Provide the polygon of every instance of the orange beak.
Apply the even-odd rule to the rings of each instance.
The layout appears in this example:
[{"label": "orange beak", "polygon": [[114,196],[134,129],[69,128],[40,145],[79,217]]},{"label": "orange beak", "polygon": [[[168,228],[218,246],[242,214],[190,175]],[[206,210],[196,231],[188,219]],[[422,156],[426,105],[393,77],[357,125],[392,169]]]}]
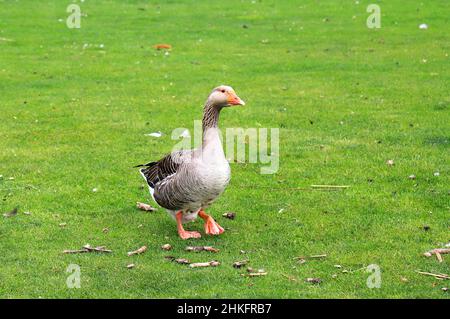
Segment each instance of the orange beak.
[{"label": "orange beak", "polygon": [[241,99],[234,93],[229,93],[228,96],[228,104],[231,105],[245,105],[245,102]]}]

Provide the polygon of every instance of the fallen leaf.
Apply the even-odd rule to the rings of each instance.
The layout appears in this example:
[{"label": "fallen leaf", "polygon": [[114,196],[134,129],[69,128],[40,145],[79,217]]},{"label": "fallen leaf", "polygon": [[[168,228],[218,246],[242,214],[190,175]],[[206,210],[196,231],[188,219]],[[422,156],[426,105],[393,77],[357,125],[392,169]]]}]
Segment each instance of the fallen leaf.
[{"label": "fallen leaf", "polygon": [[391,166],[395,165],[394,160],[387,160],[386,163],[387,165]]},{"label": "fallen leaf", "polygon": [[172,246],[169,244],[165,244],[161,246],[161,249],[164,250],[168,251],[172,249]]},{"label": "fallen leaf", "polygon": [[127,255],[130,256],[138,254],[142,254],[143,253],[147,250],[147,246],[143,246],[138,249],[134,251],[128,252]]},{"label": "fallen leaf", "polygon": [[222,216],[229,219],[234,220],[236,216],[236,213],[234,212],[227,212],[222,215]]},{"label": "fallen leaf", "polygon": [[127,269],[131,269],[135,267],[135,264],[131,263],[132,264],[128,264],[126,267]]},{"label": "fallen leaf", "polygon": [[157,209],[148,204],[143,203],[139,202],[137,202],[136,207],[141,210],[145,211],[149,211],[152,212],[157,211]]}]

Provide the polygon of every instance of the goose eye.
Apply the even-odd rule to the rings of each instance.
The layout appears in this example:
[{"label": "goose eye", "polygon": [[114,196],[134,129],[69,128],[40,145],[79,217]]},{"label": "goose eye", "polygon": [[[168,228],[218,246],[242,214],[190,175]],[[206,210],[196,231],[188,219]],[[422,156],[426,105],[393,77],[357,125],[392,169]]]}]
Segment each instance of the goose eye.
[{"label": "goose eye", "polygon": [[220,91],[223,93],[225,93],[225,90],[223,89]]}]

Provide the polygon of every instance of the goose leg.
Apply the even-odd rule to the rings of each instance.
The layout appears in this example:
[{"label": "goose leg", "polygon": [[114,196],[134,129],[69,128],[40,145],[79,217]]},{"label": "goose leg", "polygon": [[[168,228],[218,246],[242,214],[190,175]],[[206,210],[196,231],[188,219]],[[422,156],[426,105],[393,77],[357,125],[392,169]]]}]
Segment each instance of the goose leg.
[{"label": "goose leg", "polygon": [[200,210],[198,214],[205,222],[205,233],[209,235],[217,235],[221,234],[225,231],[224,230],[211,216],[207,214],[202,210]]},{"label": "goose leg", "polygon": [[191,238],[200,238],[201,236],[202,235],[198,232],[194,231],[188,231],[184,230],[182,223],[183,212],[181,211],[176,214],[176,216],[177,228],[179,236],[184,240]]}]

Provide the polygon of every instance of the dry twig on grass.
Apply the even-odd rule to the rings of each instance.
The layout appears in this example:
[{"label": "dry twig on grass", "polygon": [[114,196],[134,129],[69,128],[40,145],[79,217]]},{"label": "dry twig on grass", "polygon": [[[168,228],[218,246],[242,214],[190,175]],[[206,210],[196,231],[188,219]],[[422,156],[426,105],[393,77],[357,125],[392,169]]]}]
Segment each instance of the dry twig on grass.
[{"label": "dry twig on grass", "polygon": [[249,267],[247,269],[247,274],[241,274],[241,276],[254,277],[262,276],[266,276],[267,274],[267,272],[263,269],[258,269],[256,272],[253,268]]},{"label": "dry twig on grass", "polygon": [[312,259],[319,258],[325,258],[328,256],[325,254],[322,254],[318,255],[312,255],[308,257],[310,258],[314,258]]},{"label": "dry twig on grass", "polygon": [[252,272],[245,274],[241,274],[241,276],[248,277],[253,277],[266,276],[267,274],[267,272]]},{"label": "dry twig on grass", "polygon": [[179,264],[190,264],[190,261],[188,259],[182,258],[178,258],[171,256],[165,256],[164,258],[168,260],[173,261]]},{"label": "dry twig on grass", "polygon": [[298,262],[302,264],[306,262],[308,258],[309,259],[318,259],[325,258],[328,256],[325,254],[321,254],[317,255],[303,256],[294,257],[293,259],[297,260]]},{"label": "dry twig on grass", "polygon": [[110,253],[113,251],[105,248],[107,247],[104,246],[92,247],[88,244],[85,245],[81,248],[83,249],[75,250],[64,250],[63,253],[66,254],[87,253],[90,252],[97,252]]},{"label": "dry twig on grass", "polygon": [[144,253],[147,249],[147,246],[143,246],[138,249],[134,251],[131,251],[127,253],[129,255],[127,256],[137,255],[135,254],[140,254]]},{"label": "dry twig on grass", "polygon": [[441,254],[446,254],[450,253],[450,248],[437,248],[424,253],[424,256],[429,257],[430,257],[434,254],[438,260],[439,262],[443,262],[443,258],[442,258]]},{"label": "dry twig on grass", "polygon": [[192,251],[196,252],[203,251],[216,252],[214,253],[219,252],[219,249],[214,248],[210,246],[189,246],[184,249],[187,251]]},{"label": "dry twig on grass", "polygon": [[436,274],[427,272],[417,271],[416,272],[423,275],[425,275],[432,276],[439,279],[450,279],[450,276],[446,274]]},{"label": "dry twig on grass", "polygon": [[351,186],[347,185],[311,185],[312,188],[335,189],[343,189],[348,188]]},{"label": "dry twig on grass", "polygon": [[220,262],[214,260],[209,262],[193,263],[188,266],[192,268],[205,267],[215,267],[220,265]]}]

